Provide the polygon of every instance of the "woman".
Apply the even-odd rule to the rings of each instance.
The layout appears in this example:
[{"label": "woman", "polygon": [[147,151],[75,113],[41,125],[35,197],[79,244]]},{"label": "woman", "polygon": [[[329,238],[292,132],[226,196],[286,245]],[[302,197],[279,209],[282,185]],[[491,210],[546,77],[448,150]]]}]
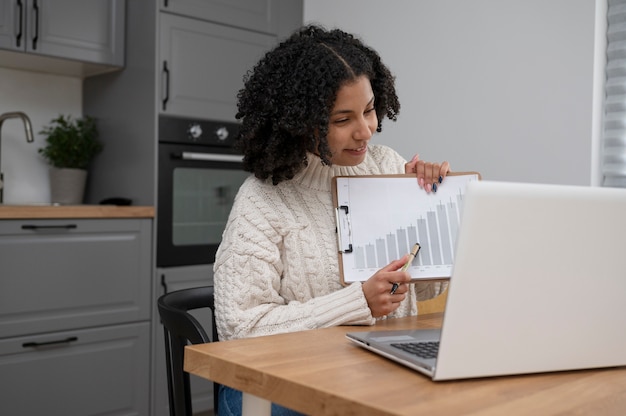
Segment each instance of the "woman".
[{"label": "woman", "polygon": [[[393,261],[364,282],[345,287],[340,285],[334,212],[332,207],[331,180],[334,176],[377,174],[415,173],[420,185],[428,192],[435,190],[449,171],[449,163],[425,163],[416,156],[408,162],[390,148],[369,143],[375,132],[381,131],[382,118],[396,119],[400,106],[395,90],[394,78],[376,52],[351,35],[339,30],[328,31],[316,26],[306,26],[265,55],[247,76],[244,88],[240,92],[237,118],[242,120],[239,143],[244,155],[244,169],[253,173],[239,189],[216,258],[214,269],[217,324],[220,340],[250,337],[340,325],[372,325],[377,318],[413,315],[417,313],[416,300],[430,298],[437,294],[434,285],[426,283],[409,285],[410,275],[400,270],[409,255]],[[220,394],[220,409],[231,408],[234,414],[240,410],[241,394],[225,387]],[[286,409],[273,406],[273,414],[295,414]],[[394,281],[401,284],[394,293],[390,293]]]}]

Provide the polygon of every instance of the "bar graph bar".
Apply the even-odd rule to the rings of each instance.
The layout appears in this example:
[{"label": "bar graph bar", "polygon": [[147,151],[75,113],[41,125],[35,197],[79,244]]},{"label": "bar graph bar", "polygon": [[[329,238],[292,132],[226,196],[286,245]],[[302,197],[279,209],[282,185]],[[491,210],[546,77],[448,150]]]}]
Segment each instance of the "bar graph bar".
[{"label": "bar graph bar", "polygon": [[358,269],[365,268],[382,268],[392,261],[405,255],[415,243],[420,243],[421,249],[411,266],[417,267],[422,266],[447,266],[452,264],[461,211],[460,205],[463,195],[459,195],[457,201],[451,201],[447,203],[439,203],[434,210],[430,210],[415,219],[414,223],[398,228],[393,232],[375,239],[373,243],[355,246],[355,259],[354,268]]}]

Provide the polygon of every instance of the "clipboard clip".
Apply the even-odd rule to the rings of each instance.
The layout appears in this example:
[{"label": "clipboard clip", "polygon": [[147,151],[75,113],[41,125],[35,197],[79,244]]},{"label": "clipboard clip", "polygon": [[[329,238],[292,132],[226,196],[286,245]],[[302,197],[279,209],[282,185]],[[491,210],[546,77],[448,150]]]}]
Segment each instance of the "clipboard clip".
[{"label": "clipboard clip", "polygon": [[338,237],[339,252],[346,253],[352,253],[353,249],[352,240],[352,231],[350,219],[349,214],[349,209],[347,205],[342,205],[336,208],[337,235]]}]

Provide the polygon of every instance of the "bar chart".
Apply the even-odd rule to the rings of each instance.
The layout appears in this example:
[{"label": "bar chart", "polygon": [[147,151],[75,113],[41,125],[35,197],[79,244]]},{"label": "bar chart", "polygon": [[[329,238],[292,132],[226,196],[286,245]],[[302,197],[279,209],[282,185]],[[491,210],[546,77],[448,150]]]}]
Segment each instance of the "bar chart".
[{"label": "bar chart", "polygon": [[420,243],[421,249],[408,270],[414,279],[446,278],[450,276],[455,250],[456,239],[461,221],[464,194],[467,182],[478,179],[476,175],[448,176],[436,193],[427,193],[417,185],[414,177],[396,181],[374,180],[361,183],[355,181],[346,185],[341,193],[343,207],[349,207],[351,227],[350,231],[352,252],[343,254],[344,281],[365,281],[378,270],[408,253],[415,243]]}]

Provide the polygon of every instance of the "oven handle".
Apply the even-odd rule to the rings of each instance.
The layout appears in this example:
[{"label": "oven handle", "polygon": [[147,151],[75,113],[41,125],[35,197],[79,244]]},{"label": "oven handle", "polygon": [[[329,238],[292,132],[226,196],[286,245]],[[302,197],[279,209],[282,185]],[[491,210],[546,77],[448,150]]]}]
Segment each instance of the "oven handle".
[{"label": "oven handle", "polygon": [[192,152],[183,152],[172,156],[185,160],[192,160],[209,161],[232,162],[237,162],[239,163],[243,161],[243,155],[219,154],[215,154]]}]

